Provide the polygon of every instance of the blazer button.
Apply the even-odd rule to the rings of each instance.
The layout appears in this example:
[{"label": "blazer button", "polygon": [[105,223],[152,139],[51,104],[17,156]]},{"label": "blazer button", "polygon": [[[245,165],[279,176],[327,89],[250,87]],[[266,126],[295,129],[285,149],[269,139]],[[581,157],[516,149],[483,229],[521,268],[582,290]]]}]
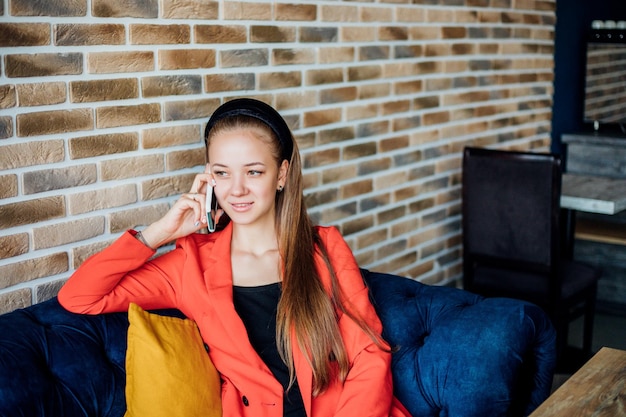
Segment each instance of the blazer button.
[{"label": "blazer button", "polygon": [[244,395],[242,398],[243,405],[247,407],[248,405],[249,407],[249,402],[246,396]]}]

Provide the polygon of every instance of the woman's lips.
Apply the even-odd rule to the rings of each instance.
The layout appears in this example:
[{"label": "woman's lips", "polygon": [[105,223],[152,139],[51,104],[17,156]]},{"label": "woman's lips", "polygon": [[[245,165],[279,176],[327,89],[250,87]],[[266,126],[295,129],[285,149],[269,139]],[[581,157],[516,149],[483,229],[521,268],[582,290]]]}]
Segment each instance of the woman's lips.
[{"label": "woman's lips", "polygon": [[230,203],[231,206],[233,210],[239,212],[243,212],[248,210],[251,208],[253,203],[249,202],[244,202],[246,203]]}]

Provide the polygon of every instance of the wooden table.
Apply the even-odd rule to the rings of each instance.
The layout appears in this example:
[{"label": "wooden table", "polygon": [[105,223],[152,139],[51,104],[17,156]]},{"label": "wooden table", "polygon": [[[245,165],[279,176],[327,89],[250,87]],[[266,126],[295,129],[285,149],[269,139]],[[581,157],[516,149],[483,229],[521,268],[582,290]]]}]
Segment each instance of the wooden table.
[{"label": "wooden table", "polygon": [[604,347],[559,388],[541,405],[529,417],[583,417],[587,416],[600,417],[611,417],[626,416],[626,351]]}]

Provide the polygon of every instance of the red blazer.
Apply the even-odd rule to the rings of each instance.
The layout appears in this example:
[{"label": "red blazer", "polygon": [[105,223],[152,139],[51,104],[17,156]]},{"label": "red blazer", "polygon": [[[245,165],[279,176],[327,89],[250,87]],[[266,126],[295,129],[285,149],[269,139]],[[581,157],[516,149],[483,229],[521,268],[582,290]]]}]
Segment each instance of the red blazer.
[{"label": "red blazer", "polygon": [[[175,249],[152,260],[154,252],[133,237],[133,232],[126,232],[108,248],[88,259],[72,276],[59,292],[59,301],[68,310],[80,313],[95,314],[128,310],[129,303],[134,302],[146,309],[177,308],[198,324],[212,360],[223,380],[222,391],[223,416],[282,417],[282,387],[249,343],[246,330],[234,308],[232,296],[232,273],[230,261],[230,245],[233,228],[230,224],[225,230],[211,234],[193,234],[177,241]],[[339,317],[339,325],[351,366],[345,384],[334,383],[321,395],[312,397],[312,371],[295,342],[293,354],[298,382],[308,417],[321,417],[410,416],[403,406],[393,397],[390,364],[390,354],[378,348],[364,332],[348,317]],[[371,304],[357,264],[349,247],[336,229],[319,227],[319,234],[327,248],[348,303],[355,308],[376,331],[381,332],[382,326]],[[318,258],[317,263],[323,281],[328,289],[330,278],[322,260]]]}]

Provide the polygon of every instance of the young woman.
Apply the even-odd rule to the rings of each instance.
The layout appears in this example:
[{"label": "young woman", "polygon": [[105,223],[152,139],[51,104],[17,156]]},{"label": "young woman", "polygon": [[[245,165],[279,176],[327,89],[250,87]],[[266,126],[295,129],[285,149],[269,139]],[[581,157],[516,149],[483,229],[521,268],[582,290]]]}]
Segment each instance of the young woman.
[{"label": "young woman", "polygon": [[[409,415],[392,394],[389,346],[380,338],[381,324],[371,304],[357,264],[348,246],[335,228],[313,226],[304,206],[300,156],[295,141],[283,118],[269,105],[253,99],[237,99],[224,104],[211,116],[205,131],[208,160],[207,169],[196,177],[189,193],[183,195],[164,217],[150,225],[142,232],[128,231],[109,247],[86,261],[59,292],[60,303],[70,311],[92,314],[127,310],[131,301],[146,309],[177,308],[198,324],[212,360],[222,379],[222,405],[225,416],[321,416],[404,416]],[[221,230],[208,234],[198,232],[207,225],[205,194],[213,191],[220,207],[215,219],[227,224]],[[176,247],[169,252],[153,259],[156,248],[176,239]]]}]

